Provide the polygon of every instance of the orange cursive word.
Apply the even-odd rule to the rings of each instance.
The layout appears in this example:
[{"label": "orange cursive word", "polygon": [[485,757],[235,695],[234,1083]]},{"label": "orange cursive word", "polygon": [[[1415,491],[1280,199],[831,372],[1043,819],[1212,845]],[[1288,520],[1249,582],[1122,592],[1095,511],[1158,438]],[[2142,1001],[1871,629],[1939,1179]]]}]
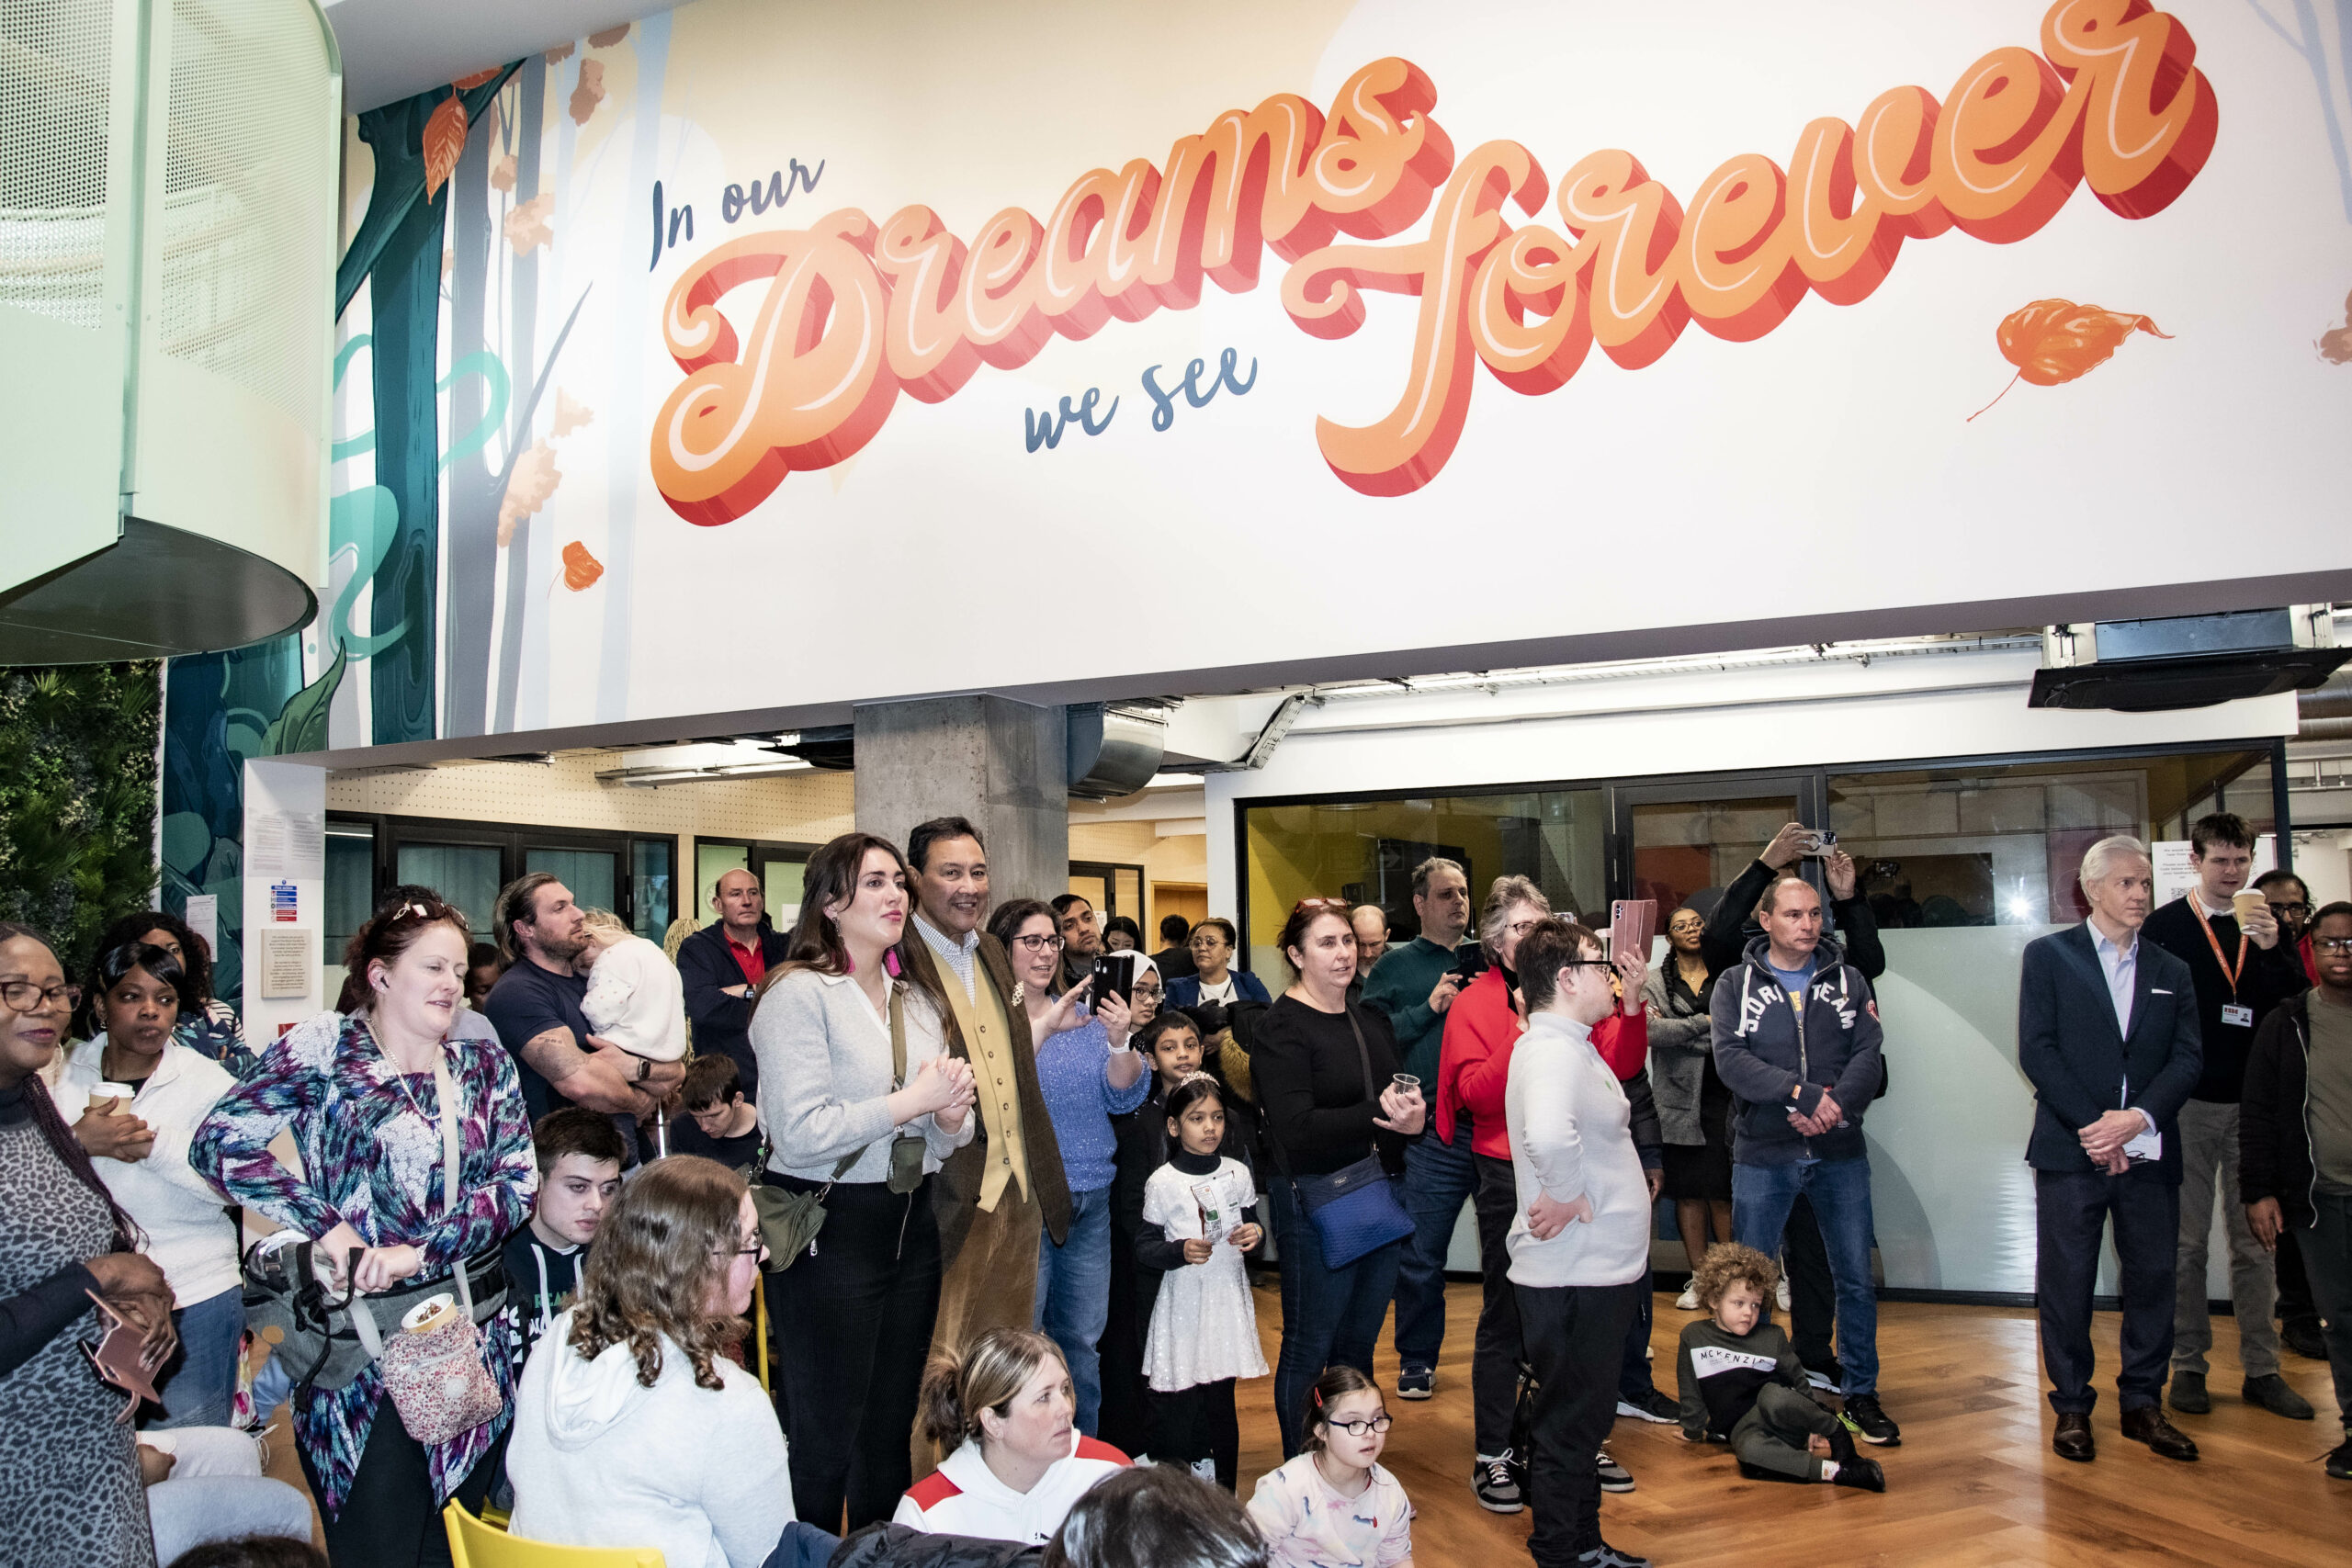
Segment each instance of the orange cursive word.
[{"label": "orange cursive word", "polygon": [[[982,365],[1023,366],[1056,333],[1082,340],[1108,322],[1198,304],[1204,277],[1231,293],[1254,289],[1264,249],[1293,264],[1281,287],[1285,310],[1309,334],[1338,338],[1363,324],[1366,292],[1417,295],[1418,322],[1405,390],[1391,413],[1367,427],[1317,421],[1319,450],[1340,480],[1369,495],[1408,493],[1440,472],[1462,433],[1477,365],[1527,395],[1565,385],[1594,345],[1626,369],[1654,363],[1690,323],[1734,342],[1762,337],[1810,291],[1839,305],[1865,299],[1883,279],[1904,242],[1956,228],[1994,243],[2023,240],[2049,221],[2079,184],[2125,219],[2163,211],[2201,169],[2214,142],[2218,111],[2186,28],[2143,0],[2057,0],[2042,20],[2041,51],[1996,49],[1964,70],[1943,102],[1914,85],[1882,93],[1853,125],[1825,118],[1805,127],[1786,169],[1758,152],[1734,156],[1700,184],[1688,209],[1624,150],[1590,153],[1555,182],[1519,142],[1488,141],[1456,164],[1426,73],[1400,58],[1366,64],[1341,86],[1328,114],[1283,94],[1176,142],[1164,162],[1089,171],[1069,186],[1046,220],[1009,208],[961,240],[927,206],[906,207],[881,223],[845,209],[802,231],[747,234],[689,265],[668,297],[661,324],[665,345],[684,373],[650,432],[652,477],[672,507],[692,523],[724,524],[760,503],[790,471],[838,464],[873,438],[902,391],[928,402],[953,396]],[[717,304],[730,290],[766,280],[751,333],[741,341]],[[1551,199],[1565,231],[1510,221],[1508,207],[1532,218]],[[1418,221],[1432,215],[1426,239],[1376,245]]]}]

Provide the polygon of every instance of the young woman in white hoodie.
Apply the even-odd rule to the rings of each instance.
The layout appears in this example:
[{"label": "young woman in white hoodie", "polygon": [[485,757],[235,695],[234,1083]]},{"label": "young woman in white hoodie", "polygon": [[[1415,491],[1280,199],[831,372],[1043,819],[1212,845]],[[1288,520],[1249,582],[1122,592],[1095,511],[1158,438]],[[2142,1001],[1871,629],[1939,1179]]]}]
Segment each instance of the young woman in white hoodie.
[{"label": "young woman in white hoodie", "polygon": [[173,1292],[182,1351],[156,1381],[165,1414],[152,1425],[169,1427],[226,1427],[231,1419],[244,1319],[236,1230],[223,1211],[227,1199],[188,1164],[191,1136],[235,1079],[220,1063],[175,1041],[175,1030],[188,987],[182,966],[166,950],[137,942],[102,953],[90,984],[97,1036],[72,1049],[52,1096],[113,1198],[146,1235],[145,1251],[164,1271]]},{"label": "young woman in white hoodie", "polygon": [[1058,1345],[1043,1333],[999,1327],[981,1334],[961,1352],[934,1355],[924,1376],[919,1417],[932,1441],[951,1451],[936,1471],[906,1492],[892,1522],[931,1533],[1040,1544],[1052,1540],[1075,1502],[1097,1483],[1129,1465],[1127,1457],[1116,1449],[1083,1435],[1076,1427],[1074,1389]]},{"label": "young woman in white hoodie", "polygon": [[725,1351],[741,1337],[763,1247],[743,1177],[711,1160],[684,1155],[653,1163],[623,1190],[603,1218],[572,1306],[556,1318],[524,1371],[505,1466],[516,1497],[510,1528],[515,1536],[564,1546],[658,1548],[669,1568],[762,1568],[795,1525],[785,1440],[766,1393]]}]

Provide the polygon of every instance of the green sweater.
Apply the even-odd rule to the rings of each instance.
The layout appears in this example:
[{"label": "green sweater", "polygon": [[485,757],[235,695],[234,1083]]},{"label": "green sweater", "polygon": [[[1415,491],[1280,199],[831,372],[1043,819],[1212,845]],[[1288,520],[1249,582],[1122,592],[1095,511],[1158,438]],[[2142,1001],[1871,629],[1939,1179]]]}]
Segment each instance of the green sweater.
[{"label": "green sweater", "polygon": [[1365,984],[1362,1000],[1387,1017],[1403,1062],[1402,1070],[1422,1079],[1424,1096],[1434,1100],[1445,1015],[1431,1011],[1428,999],[1442,976],[1455,966],[1458,953],[1419,936],[1406,945],[1393,946],[1378,960]]}]

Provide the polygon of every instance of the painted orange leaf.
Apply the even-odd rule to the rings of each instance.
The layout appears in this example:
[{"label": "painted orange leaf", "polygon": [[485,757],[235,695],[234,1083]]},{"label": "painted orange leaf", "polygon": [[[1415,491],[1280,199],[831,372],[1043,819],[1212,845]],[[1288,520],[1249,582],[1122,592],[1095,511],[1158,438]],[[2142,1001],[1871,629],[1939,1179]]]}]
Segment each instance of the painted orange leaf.
[{"label": "painted orange leaf", "polygon": [[2341,365],[2352,363],[2352,296],[2347,296],[2346,303],[2346,324],[2324,332],[2316,344],[2321,356],[2331,364]]},{"label": "painted orange leaf", "polygon": [[454,88],[462,91],[484,85],[492,80],[498,75],[503,66],[493,66],[457,78],[452,85]]},{"label": "painted orange leaf", "polygon": [[629,24],[624,23],[616,27],[590,34],[587,41],[594,48],[607,48],[621,42],[628,33]]},{"label": "painted orange leaf", "polygon": [[439,103],[429,116],[420,141],[425,168],[425,196],[429,202],[451,175],[465,144],[469,120],[461,99],[454,95]]},{"label": "painted orange leaf", "polygon": [[560,387],[550,434],[560,439],[580,427],[593,422],[594,414],[593,410],[571,398],[569,393]]},{"label": "painted orange leaf", "polygon": [[548,220],[554,204],[553,193],[544,193],[519,204],[503,219],[503,232],[517,257],[526,255],[533,247],[551,243],[551,231]]},{"label": "painted orange leaf", "polygon": [[580,68],[578,83],[569,101],[569,113],[577,125],[584,125],[594,114],[605,96],[603,62],[592,59],[583,61]]},{"label": "painted orange leaf", "polygon": [[[2054,386],[2073,381],[2109,360],[2134,330],[2169,339],[2150,318],[2055,299],[2038,300],[2005,317],[1996,335],[2002,356],[2018,367],[2009,386],[2021,379],[2037,386]],[[2008,386],[1977,414],[1981,414],[2006,396]]]},{"label": "painted orange leaf", "polygon": [[515,156],[507,152],[492,164],[489,176],[489,183],[492,187],[503,192],[513,192],[516,182],[517,167]]},{"label": "painted orange leaf", "polygon": [[571,57],[575,51],[575,43],[567,42],[556,48],[547,51],[544,55],[545,62],[550,65],[556,64]]},{"label": "painted orange leaf", "polygon": [[564,567],[563,582],[572,592],[585,591],[601,578],[605,569],[580,541],[572,541],[564,547],[561,553]]},{"label": "painted orange leaf", "polygon": [[500,507],[497,539],[500,547],[510,544],[515,527],[525,519],[537,513],[558,487],[563,476],[555,467],[555,451],[545,441],[536,443],[517,459]]}]

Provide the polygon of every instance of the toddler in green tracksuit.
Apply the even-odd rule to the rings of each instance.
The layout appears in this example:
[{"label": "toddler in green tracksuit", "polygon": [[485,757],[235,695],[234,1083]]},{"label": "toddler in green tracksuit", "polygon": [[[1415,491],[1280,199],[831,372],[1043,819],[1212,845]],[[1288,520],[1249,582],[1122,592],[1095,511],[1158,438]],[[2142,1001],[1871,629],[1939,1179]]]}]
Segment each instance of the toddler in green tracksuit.
[{"label": "toddler in green tracksuit", "polygon": [[1745,1474],[1833,1483],[1877,1492],[1885,1490],[1884,1473],[1877,1461],[1860,1456],[1841,1418],[1810,1397],[1802,1363],[1781,1327],[1763,1320],[1763,1308],[1778,1280],[1775,1262],[1751,1247],[1720,1244],[1704,1254],[1691,1282],[1702,1306],[1713,1315],[1687,1325],[1680,1337],[1678,1364],[1683,1438],[1691,1442],[1727,1438]]}]

